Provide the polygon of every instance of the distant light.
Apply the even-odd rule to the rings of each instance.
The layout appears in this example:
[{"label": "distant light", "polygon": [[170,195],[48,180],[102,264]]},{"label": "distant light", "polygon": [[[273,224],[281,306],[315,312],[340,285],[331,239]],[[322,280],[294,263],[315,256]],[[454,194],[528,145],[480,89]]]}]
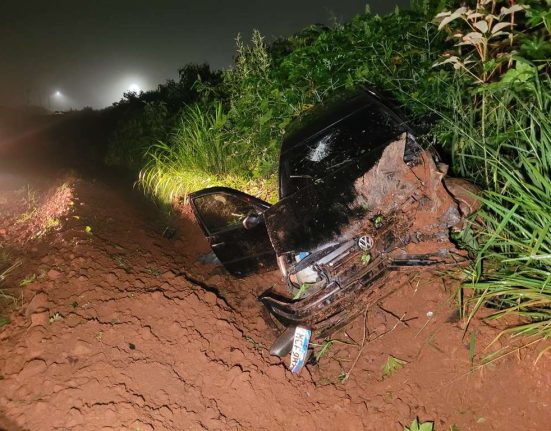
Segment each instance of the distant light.
[{"label": "distant light", "polygon": [[128,91],[132,93],[136,93],[137,94],[141,92],[142,91],[139,85],[138,85],[134,83],[128,87]]},{"label": "distant light", "polygon": [[57,91],[53,94],[57,97],[61,97],[62,95],[62,94],[59,90]]}]

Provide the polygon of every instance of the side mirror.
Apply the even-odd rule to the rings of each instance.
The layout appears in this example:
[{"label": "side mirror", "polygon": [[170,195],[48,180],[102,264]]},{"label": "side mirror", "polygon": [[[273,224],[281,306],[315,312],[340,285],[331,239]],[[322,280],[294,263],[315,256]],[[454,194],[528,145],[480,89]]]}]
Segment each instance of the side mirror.
[{"label": "side mirror", "polygon": [[254,214],[249,214],[243,221],[242,223],[244,228],[248,230],[252,229],[257,226],[261,223],[262,219],[261,215],[252,213]]}]

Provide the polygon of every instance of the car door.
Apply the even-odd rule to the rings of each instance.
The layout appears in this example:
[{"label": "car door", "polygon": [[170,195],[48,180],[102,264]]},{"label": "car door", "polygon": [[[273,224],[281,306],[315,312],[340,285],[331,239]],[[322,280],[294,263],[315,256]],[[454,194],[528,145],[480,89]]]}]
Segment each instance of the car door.
[{"label": "car door", "polygon": [[214,187],[201,190],[190,195],[191,207],[197,219],[215,254],[229,272],[238,276],[243,276],[255,272],[260,272],[277,268],[276,256],[267,232],[262,213],[271,207],[268,203],[239,191],[223,187]]}]

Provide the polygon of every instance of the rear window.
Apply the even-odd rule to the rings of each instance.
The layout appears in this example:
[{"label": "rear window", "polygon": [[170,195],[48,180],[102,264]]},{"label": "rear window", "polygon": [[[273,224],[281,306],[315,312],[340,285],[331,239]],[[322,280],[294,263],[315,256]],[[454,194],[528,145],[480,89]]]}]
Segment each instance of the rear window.
[{"label": "rear window", "polygon": [[288,149],[282,157],[280,174],[281,178],[281,196],[285,197],[291,194],[338,169],[354,162],[368,153],[400,135],[406,129],[396,116],[379,105],[375,104],[361,109],[323,131]]}]

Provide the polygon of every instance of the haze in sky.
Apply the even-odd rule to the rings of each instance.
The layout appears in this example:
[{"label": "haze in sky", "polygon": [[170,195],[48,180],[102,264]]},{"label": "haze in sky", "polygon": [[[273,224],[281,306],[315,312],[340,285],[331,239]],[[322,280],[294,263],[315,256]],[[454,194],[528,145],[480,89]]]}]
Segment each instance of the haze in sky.
[{"label": "haze in sky", "polygon": [[[0,105],[39,105],[52,109],[65,109],[89,106],[99,108],[107,106],[120,99],[124,92],[152,89],[169,78],[177,78],[177,70],[185,64],[208,62],[214,69],[231,65],[236,36],[239,32],[247,41],[253,29],[258,29],[269,40],[294,33],[308,25],[317,23],[328,24],[346,21],[365,10],[366,2],[362,0],[197,0],[97,0],[89,1],[67,0],[3,0],[0,18]],[[397,5],[407,7],[409,0],[370,0],[371,12],[383,13],[390,11]]]}]

